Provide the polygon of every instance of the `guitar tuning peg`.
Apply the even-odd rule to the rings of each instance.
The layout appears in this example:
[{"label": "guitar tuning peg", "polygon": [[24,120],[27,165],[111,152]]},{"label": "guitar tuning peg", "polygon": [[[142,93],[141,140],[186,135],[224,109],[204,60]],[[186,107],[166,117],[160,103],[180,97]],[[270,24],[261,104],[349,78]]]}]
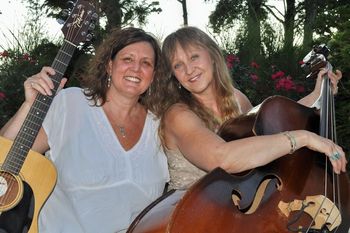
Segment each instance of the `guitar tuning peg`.
[{"label": "guitar tuning peg", "polygon": [[92,21],[96,22],[98,18],[98,14],[96,13],[95,12],[92,16]]},{"label": "guitar tuning peg", "polygon": [[67,9],[62,10],[59,14],[59,19],[58,17],[57,21],[59,24],[64,24],[64,23],[67,19],[70,13],[71,12]]},{"label": "guitar tuning peg", "polygon": [[89,33],[86,37],[86,41],[88,41],[88,42],[92,40],[93,38],[93,37],[92,33]]},{"label": "guitar tuning peg", "polygon": [[88,26],[88,31],[91,31],[96,28],[94,27],[97,26],[93,23],[90,23],[89,28]]},{"label": "guitar tuning peg", "polygon": [[73,9],[75,5],[75,1],[68,1],[66,4],[68,9],[72,10]]}]

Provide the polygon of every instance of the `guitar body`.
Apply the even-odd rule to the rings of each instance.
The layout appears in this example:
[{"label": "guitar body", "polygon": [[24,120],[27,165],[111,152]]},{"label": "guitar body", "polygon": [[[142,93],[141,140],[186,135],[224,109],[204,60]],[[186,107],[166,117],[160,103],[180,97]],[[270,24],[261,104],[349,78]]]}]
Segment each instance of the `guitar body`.
[{"label": "guitar body", "polygon": [[22,233],[26,232],[33,233],[38,233],[38,216],[40,211],[53,189],[56,183],[57,177],[56,169],[53,164],[41,154],[31,150],[32,147],[55,95],[58,90],[63,76],[77,46],[84,41],[91,39],[92,36],[89,31],[94,28],[94,24],[98,18],[93,4],[85,0],[77,0],[76,4],[62,29],[65,38],[63,44],[57,54],[51,67],[57,72],[50,77],[53,83],[52,96],[48,96],[38,93],[22,125],[13,141],[0,137],[0,233]]},{"label": "guitar body", "polygon": [[[20,182],[23,182],[23,189],[17,189],[18,202],[14,202],[15,206],[8,206],[9,210],[1,213],[0,218],[0,232],[7,232],[12,233],[23,232],[23,228],[28,228],[28,233],[33,233],[38,232],[38,215],[40,210],[52,191],[56,183],[57,176],[56,169],[50,160],[49,160],[41,154],[30,150],[19,174]],[[12,144],[10,140],[0,137],[0,165],[2,165]],[[7,178],[3,173],[1,169],[1,176]],[[1,201],[1,205],[5,205],[5,200]],[[7,190],[11,193],[11,187]],[[7,185],[11,185],[9,181]],[[14,224],[15,221],[18,224]]]}]

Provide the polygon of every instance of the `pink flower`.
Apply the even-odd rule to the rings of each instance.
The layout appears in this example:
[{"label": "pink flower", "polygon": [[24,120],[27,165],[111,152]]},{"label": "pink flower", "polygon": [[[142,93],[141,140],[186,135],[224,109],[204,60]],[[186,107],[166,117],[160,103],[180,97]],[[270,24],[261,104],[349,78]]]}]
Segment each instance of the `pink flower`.
[{"label": "pink flower", "polygon": [[234,66],[235,61],[236,63],[240,63],[238,62],[240,61],[238,57],[233,54],[229,54],[226,58],[226,62],[229,69],[233,68]]},{"label": "pink flower", "polygon": [[278,80],[275,86],[276,90],[280,90],[283,89],[287,91],[294,89],[295,89],[295,85],[290,76],[284,78],[282,78]]},{"label": "pink flower", "polygon": [[273,80],[284,77],[285,75],[286,74],[282,71],[279,71],[273,74],[272,75],[271,77]]},{"label": "pink flower", "polygon": [[23,59],[28,61],[31,60],[31,59],[28,53],[24,53],[26,54],[23,54]]},{"label": "pink flower", "polygon": [[1,92],[0,93],[0,100],[2,100],[6,98],[6,97],[5,93]]},{"label": "pink flower", "polygon": [[4,50],[6,51],[0,52],[0,56],[4,57],[8,57],[9,55],[8,51]]},{"label": "pink flower", "polygon": [[255,74],[250,74],[250,78],[254,81],[252,82],[255,82],[260,78]]},{"label": "pink flower", "polygon": [[254,61],[252,61],[250,65],[252,67],[256,69],[259,69],[260,65],[258,64]]}]

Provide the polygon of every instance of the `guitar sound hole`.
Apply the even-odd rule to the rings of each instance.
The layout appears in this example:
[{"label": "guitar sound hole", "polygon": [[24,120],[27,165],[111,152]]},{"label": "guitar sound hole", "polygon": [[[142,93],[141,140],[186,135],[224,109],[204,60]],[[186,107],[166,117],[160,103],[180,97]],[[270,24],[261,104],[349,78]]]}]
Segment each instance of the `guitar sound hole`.
[{"label": "guitar sound hole", "polygon": [[5,211],[8,209],[12,208],[18,201],[21,197],[22,193],[21,187],[22,189],[22,183],[20,179],[10,173],[1,170],[0,175],[0,211]]},{"label": "guitar sound hole", "polygon": [[15,207],[7,211],[3,212],[0,216],[0,233],[27,233],[29,229],[32,222],[34,211],[34,200],[33,191],[27,183],[23,182],[23,186],[24,190],[22,199]]}]

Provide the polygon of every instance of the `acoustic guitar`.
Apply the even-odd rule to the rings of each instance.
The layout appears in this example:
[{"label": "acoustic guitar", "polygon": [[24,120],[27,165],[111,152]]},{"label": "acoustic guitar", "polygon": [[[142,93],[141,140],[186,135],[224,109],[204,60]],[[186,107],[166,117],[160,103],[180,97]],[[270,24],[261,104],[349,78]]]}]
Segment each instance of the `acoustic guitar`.
[{"label": "acoustic guitar", "polygon": [[13,142],[0,136],[0,233],[21,233],[26,232],[33,233],[38,232],[38,218],[39,212],[55,186],[57,177],[55,166],[46,158],[43,155],[31,150],[33,144],[59,85],[75,50],[81,43],[91,39],[90,30],[94,28],[94,22],[97,18],[94,6],[87,1],[79,0],[71,10],[71,13],[62,28],[64,36],[64,41],[51,66],[55,69],[56,75],[51,77],[54,84],[53,95],[49,96],[38,94],[19,132]]}]

